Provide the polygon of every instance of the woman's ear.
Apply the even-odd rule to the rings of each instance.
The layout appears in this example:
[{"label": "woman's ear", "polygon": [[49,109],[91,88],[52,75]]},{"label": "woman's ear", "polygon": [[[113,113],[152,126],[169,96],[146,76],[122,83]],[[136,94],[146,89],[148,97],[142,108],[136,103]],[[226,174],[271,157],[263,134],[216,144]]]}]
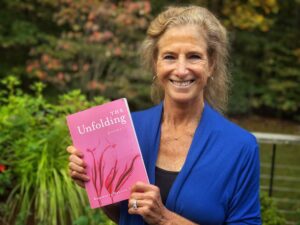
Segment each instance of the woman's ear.
[{"label": "woman's ear", "polygon": [[210,76],[212,76],[213,73],[215,68],[215,60],[211,59],[209,59],[209,69],[208,67]]},{"label": "woman's ear", "polygon": [[152,61],[152,66],[153,64],[152,70],[153,74],[157,74],[157,56],[153,56]]}]

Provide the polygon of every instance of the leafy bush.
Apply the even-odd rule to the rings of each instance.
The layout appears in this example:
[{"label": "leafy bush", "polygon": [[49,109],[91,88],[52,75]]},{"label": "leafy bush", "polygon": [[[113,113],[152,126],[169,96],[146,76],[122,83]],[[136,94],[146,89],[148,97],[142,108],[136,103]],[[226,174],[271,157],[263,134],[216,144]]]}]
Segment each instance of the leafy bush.
[{"label": "leafy bush", "polygon": [[74,221],[73,224],[74,225],[88,225],[92,224],[107,225],[114,225],[116,224],[101,214],[97,211],[94,211],[91,216],[90,214],[90,210],[89,206],[85,208],[86,214],[81,216]]},{"label": "leafy bush", "polygon": [[274,202],[271,198],[268,197],[266,193],[262,192],[260,196],[261,207],[261,211],[262,219],[264,225],[282,225],[286,224],[286,222],[282,215],[279,212]]},{"label": "leafy bush", "polygon": [[272,28],[270,32],[256,30],[252,30],[237,29],[232,32],[232,41],[233,45],[232,52],[232,57],[234,84],[233,97],[231,102],[238,111],[245,112],[252,110],[263,115],[270,115],[280,117],[285,117],[289,119],[300,120],[299,116],[300,108],[299,96],[300,92],[299,86],[300,76],[300,53],[299,46],[300,42],[298,25],[300,19],[296,16],[300,8],[300,2],[290,1],[278,1],[279,10],[276,17],[272,23]]},{"label": "leafy bush", "polygon": [[[0,218],[9,210],[6,205],[3,201],[6,197],[8,195],[10,188],[11,190],[12,185],[11,178],[12,180],[11,171],[6,169],[4,165],[3,166],[2,161],[0,158]],[[0,221],[1,223],[1,219]]]},{"label": "leafy bush", "polygon": [[0,96],[0,102],[1,106],[0,111],[0,153],[1,163],[5,165],[12,176],[12,183],[10,192],[6,202],[8,210],[1,212],[5,215],[0,215],[0,224],[68,224],[86,213],[88,218],[92,216],[91,211],[85,211],[84,208],[88,204],[86,194],[72,182],[68,175],[67,164],[68,155],[65,149],[70,143],[69,135],[65,120],[65,116],[70,113],[83,109],[95,104],[99,104],[104,102],[105,98],[99,98],[89,102],[86,99],[79,91],[74,91],[60,97],[59,103],[55,105],[48,102],[42,95],[42,91],[45,86],[41,83],[36,83],[32,85],[33,95],[26,94],[15,87],[20,83],[15,77],[10,76],[2,81],[3,87]]},{"label": "leafy bush", "polygon": [[[53,1],[57,3],[53,15],[53,20],[58,28],[63,28],[56,36],[39,42],[30,49],[30,60],[28,60],[26,69],[28,74],[46,82],[57,91],[79,88],[86,94],[90,96],[100,93],[111,98],[116,98],[121,96],[125,96],[132,102],[136,104],[143,104],[143,98],[148,97],[148,103],[150,99],[148,95],[149,92],[145,95],[143,91],[146,87],[149,91],[151,77],[143,70],[138,68],[138,58],[136,52],[148,25],[151,8],[149,1],[140,1],[136,2],[126,1],[103,1],[95,0],[87,1],[83,0],[73,1]],[[47,2],[47,0],[43,0],[40,2]],[[138,78],[140,82],[135,82]]]}]

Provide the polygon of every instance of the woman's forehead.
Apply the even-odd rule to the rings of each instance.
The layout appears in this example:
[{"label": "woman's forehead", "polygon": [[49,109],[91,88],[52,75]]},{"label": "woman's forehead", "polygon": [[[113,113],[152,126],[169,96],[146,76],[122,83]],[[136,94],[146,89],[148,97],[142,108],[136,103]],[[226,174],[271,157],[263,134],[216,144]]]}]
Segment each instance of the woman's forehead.
[{"label": "woman's forehead", "polygon": [[165,32],[160,38],[158,42],[158,49],[162,50],[171,46],[181,45],[182,44],[203,47],[207,48],[206,47],[206,41],[203,34],[199,28],[194,25],[186,25],[182,26],[179,26],[168,28]]}]

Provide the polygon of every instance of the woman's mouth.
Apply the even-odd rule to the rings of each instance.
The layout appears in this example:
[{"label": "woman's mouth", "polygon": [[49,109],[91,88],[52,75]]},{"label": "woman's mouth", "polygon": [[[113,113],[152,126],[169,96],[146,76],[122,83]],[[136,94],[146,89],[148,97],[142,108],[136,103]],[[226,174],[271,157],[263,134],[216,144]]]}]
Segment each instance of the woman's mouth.
[{"label": "woman's mouth", "polygon": [[193,80],[187,80],[181,81],[171,80],[170,78],[170,80],[173,85],[173,86],[181,88],[185,88],[191,86],[194,82],[196,80],[191,79]]}]

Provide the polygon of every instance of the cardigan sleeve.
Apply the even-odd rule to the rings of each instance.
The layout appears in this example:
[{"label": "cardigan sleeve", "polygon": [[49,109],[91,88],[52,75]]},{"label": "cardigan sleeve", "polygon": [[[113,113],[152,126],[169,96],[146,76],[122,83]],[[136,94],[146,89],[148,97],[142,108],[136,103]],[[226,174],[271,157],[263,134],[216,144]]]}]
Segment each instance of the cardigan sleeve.
[{"label": "cardigan sleeve", "polygon": [[256,141],[244,149],[246,153],[244,159],[243,167],[239,173],[236,187],[232,198],[230,202],[227,217],[225,224],[231,225],[244,224],[251,224],[255,225],[257,224],[261,224],[260,208],[259,189],[259,178],[260,172],[259,153],[259,149]]}]

